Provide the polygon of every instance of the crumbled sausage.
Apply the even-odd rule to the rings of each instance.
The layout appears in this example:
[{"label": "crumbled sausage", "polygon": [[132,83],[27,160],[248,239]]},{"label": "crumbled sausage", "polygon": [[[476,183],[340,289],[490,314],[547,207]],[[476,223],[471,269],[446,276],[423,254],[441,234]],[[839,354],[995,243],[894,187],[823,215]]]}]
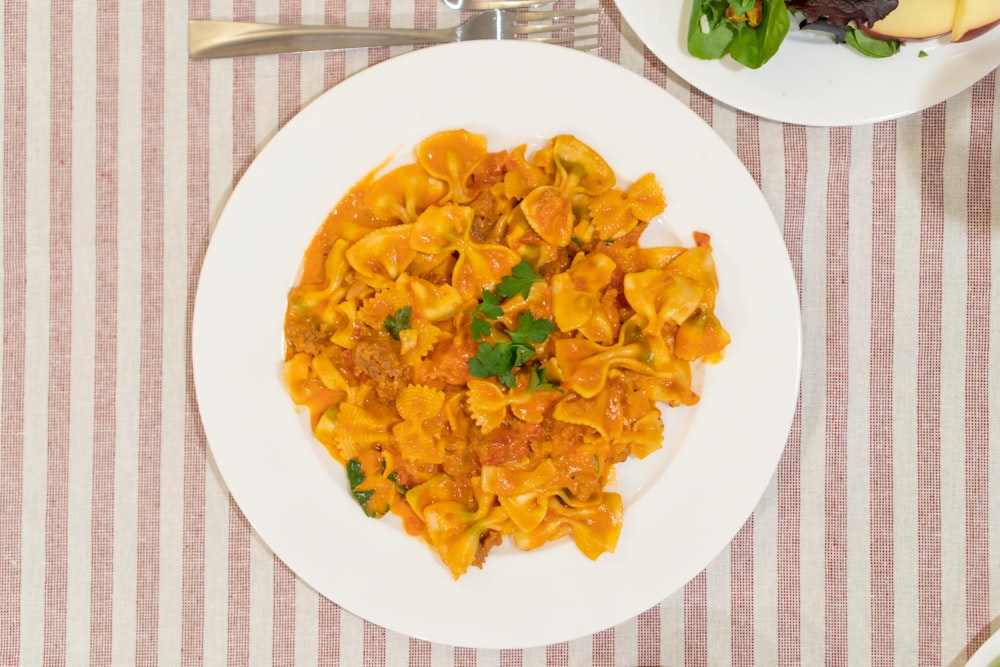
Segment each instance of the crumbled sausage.
[{"label": "crumbled sausage", "polygon": [[285,325],[286,344],[290,352],[303,352],[315,357],[329,345],[329,334],[306,319],[289,313]]},{"label": "crumbled sausage", "polygon": [[398,353],[388,341],[377,339],[363,339],[357,343],[353,351],[354,360],[358,371],[372,381],[377,395],[383,399],[392,399],[407,385],[411,383],[412,377],[412,368],[403,362]]},{"label": "crumbled sausage", "polygon": [[487,530],[481,536],[472,565],[481,568],[489,552],[494,546],[498,546],[503,542],[503,538],[502,534],[494,530]]}]

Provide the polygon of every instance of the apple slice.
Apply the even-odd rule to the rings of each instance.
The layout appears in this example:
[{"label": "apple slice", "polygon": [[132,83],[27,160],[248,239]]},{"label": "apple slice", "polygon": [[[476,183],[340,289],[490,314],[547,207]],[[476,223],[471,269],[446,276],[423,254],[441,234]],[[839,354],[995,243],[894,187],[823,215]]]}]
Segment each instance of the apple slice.
[{"label": "apple slice", "polygon": [[899,0],[897,7],[884,18],[871,26],[861,26],[862,30],[869,35],[880,39],[905,40],[913,40],[926,39],[946,34],[952,31],[957,8],[964,0]]},{"label": "apple slice", "polygon": [[962,42],[973,39],[995,27],[1000,21],[1000,0],[957,0],[951,38],[951,42]]}]

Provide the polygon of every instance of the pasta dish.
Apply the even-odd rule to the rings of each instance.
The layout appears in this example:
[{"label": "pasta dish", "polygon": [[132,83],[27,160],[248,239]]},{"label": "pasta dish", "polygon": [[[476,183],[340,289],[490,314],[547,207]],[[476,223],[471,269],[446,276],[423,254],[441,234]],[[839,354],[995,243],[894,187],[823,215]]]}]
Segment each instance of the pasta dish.
[{"label": "pasta dish", "polygon": [[308,410],[313,434],[345,469],[350,494],[368,516],[397,515],[407,533],[424,539],[458,580],[472,565],[481,568],[491,548],[506,541],[526,551],[567,536],[591,560],[615,549],[623,521],[622,497],[613,491],[615,465],[632,456],[641,459],[662,446],[662,406],[694,405],[700,398],[692,387],[692,365],[721,360],[730,338],[714,311],[718,285],[709,235],[694,233],[691,246],[643,247],[638,241],[651,220],[666,210],[665,194],[653,173],[624,186],[599,153],[573,135],[558,135],[530,155],[526,145],[491,151],[483,135],[451,129],[428,137],[416,146],[414,162],[364,177],[335,205],[305,252],[300,282],[289,291],[285,321],[284,381],[292,401]]}]

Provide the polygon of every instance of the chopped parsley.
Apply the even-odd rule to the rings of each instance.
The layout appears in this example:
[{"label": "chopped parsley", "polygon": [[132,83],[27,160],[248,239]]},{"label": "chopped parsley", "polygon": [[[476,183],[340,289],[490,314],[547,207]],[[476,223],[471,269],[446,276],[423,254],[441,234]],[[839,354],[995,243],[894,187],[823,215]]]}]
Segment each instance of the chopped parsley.
[{"label": "chopped parsley", "polygon": [[536,319],[531,312],[526,310],[519,316],[517,328],[508,331],[512,343],[526,345],[531,342],[539,343],[543,342],[554,329],[554,325],[552,321],[542,318]]},{"label": "chopped parsley", "polygon": [[475,356],[468,361],[470,375],[482,378],[486,378],[496,376],[499,381],[506,386],[513,388],[516,384],[516,378],[513,372],[516,362],[517,351],[511,343],[502,343],[494,345],[484,341],[480,345]]},{"label": "chopped parsley", "polygon": [[471,323],[470,327],[474,340],[479,340],[490,335],[492,331],[492,328],[489,322],[485,319],[481,317],[474,317]]},{"label": "chopped parsley", "polygon": [[522,260],[519,264],[513,267],[511,275],[504,277],[496,288],[496,292],[500,297],[507,298],[520,294],[523,298],[527,298],[533,283],[542,280],[535,272],[528,263]]},{"label": "chopped parsley", "polygon": [[478,340],[491,334],[492,328],[488,320],[494,320],[503,315],[502,307],[499,305],[500,301],[499,297],[494,293],[484,289],[483,288],[482,293],[481,301],[472,312],[473,318],[471,325],[471,330],[474,340]]},{"label": "chopped parsley", "polygon": [[[484,378],[495,377],[508,388],[516,386],[515,369],[525,365],[536,352],[535,343],[543,343],[555,327],[552,321],[542,318],[537,318],[528,310],[519,315],[517,327],[505,330],[511,340],[493,343],[482,340],[476,353],[468,362],[469,373],[475,377]],[[483,290],[481,301],[471,313],[473,317],[470,328],[474,341],[490,337],[494,331],[491,322],[504,315],[500,300],[520,294],[526,299],[533,283],[542,280],[526,262],[522,261],[512,269],[512,275],[505,276],[493,291]],[[535,364],[529,379],[529,390],[555,387],[545,379],[544,372]]]},{"label": "chopped parsley", "polygon": [[[482,378],[495,377],[508,388],[513,388],[516,384],[515,369],[527,363],[537,350],[533,344],[543,342],[554,328],[554,323],[545,319],[536,319],[528,310],[520,315],[518,327],[507,331],[511,339],[509,342],[500,342],[493,344],[485,341],[481,342],[476,355],[469,360],[468,367],[471,375]],[[535,380],[536,384],[545,382],[544,375]]]},{"label": "chopped parsley", "polygon": [[386,329],[394,340],[400,340],[400,331],[410,328],[410,320],[412,313],[412,308],[409,306],[404,306],[396,311],[395,315],[386,317],[383,323]]},{"label": "chopped parsley", "polygon": [[374,494],[374,490],[357,490],[360,485],[365,481],[366,477],[360,461],[356,459],[349,459],[346,465],[346,470],[352,495],[368,516],[373,517],[378,516],[382,513],[376,511],[370,507],[370,502]]},{"label": "chopped parsley", "polygon": [[535,391],[556,389],[557,385],[547,380],[544,368],[537,364],[531,365],[531,374],[529,378],[528,391]]}]

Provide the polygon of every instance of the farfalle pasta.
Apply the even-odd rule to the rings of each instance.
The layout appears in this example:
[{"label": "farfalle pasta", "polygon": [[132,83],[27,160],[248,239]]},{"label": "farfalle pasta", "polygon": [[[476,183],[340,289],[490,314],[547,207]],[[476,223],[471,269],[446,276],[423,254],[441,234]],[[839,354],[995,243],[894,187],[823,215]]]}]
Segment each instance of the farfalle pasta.
[{"label": "farfalle pasta", "polygon": [[529,155],[526,145],[491,152],[484,137],[461,129],[436,133],[416,146],[414,162],[363,178],[334,208],[306,251],[300,283],[289,292],[285,324],[285,383],[293,402],[308,409],[313,434],[345,468],[350,493],[368,516],[398,515],[406,532],[424,539],[457,579],[472,566],[482,567],[490,548],[506,541],[525,551],[568,536],[589,559],[615,550],[623,520],[623,500],[613,489],[615,465],[632,456],[641,459],[662,446],[661,406],[693,405],[700,399],[691,386],[692,363],[721,360],[730,337],[714,312],[718,284],[708,235],[695,233],[691,247],[642,247],[638,241],[647,224],[667,206],[656,176],[648,173],[624,188],[599,153],[572,135],[559,135]]}]

